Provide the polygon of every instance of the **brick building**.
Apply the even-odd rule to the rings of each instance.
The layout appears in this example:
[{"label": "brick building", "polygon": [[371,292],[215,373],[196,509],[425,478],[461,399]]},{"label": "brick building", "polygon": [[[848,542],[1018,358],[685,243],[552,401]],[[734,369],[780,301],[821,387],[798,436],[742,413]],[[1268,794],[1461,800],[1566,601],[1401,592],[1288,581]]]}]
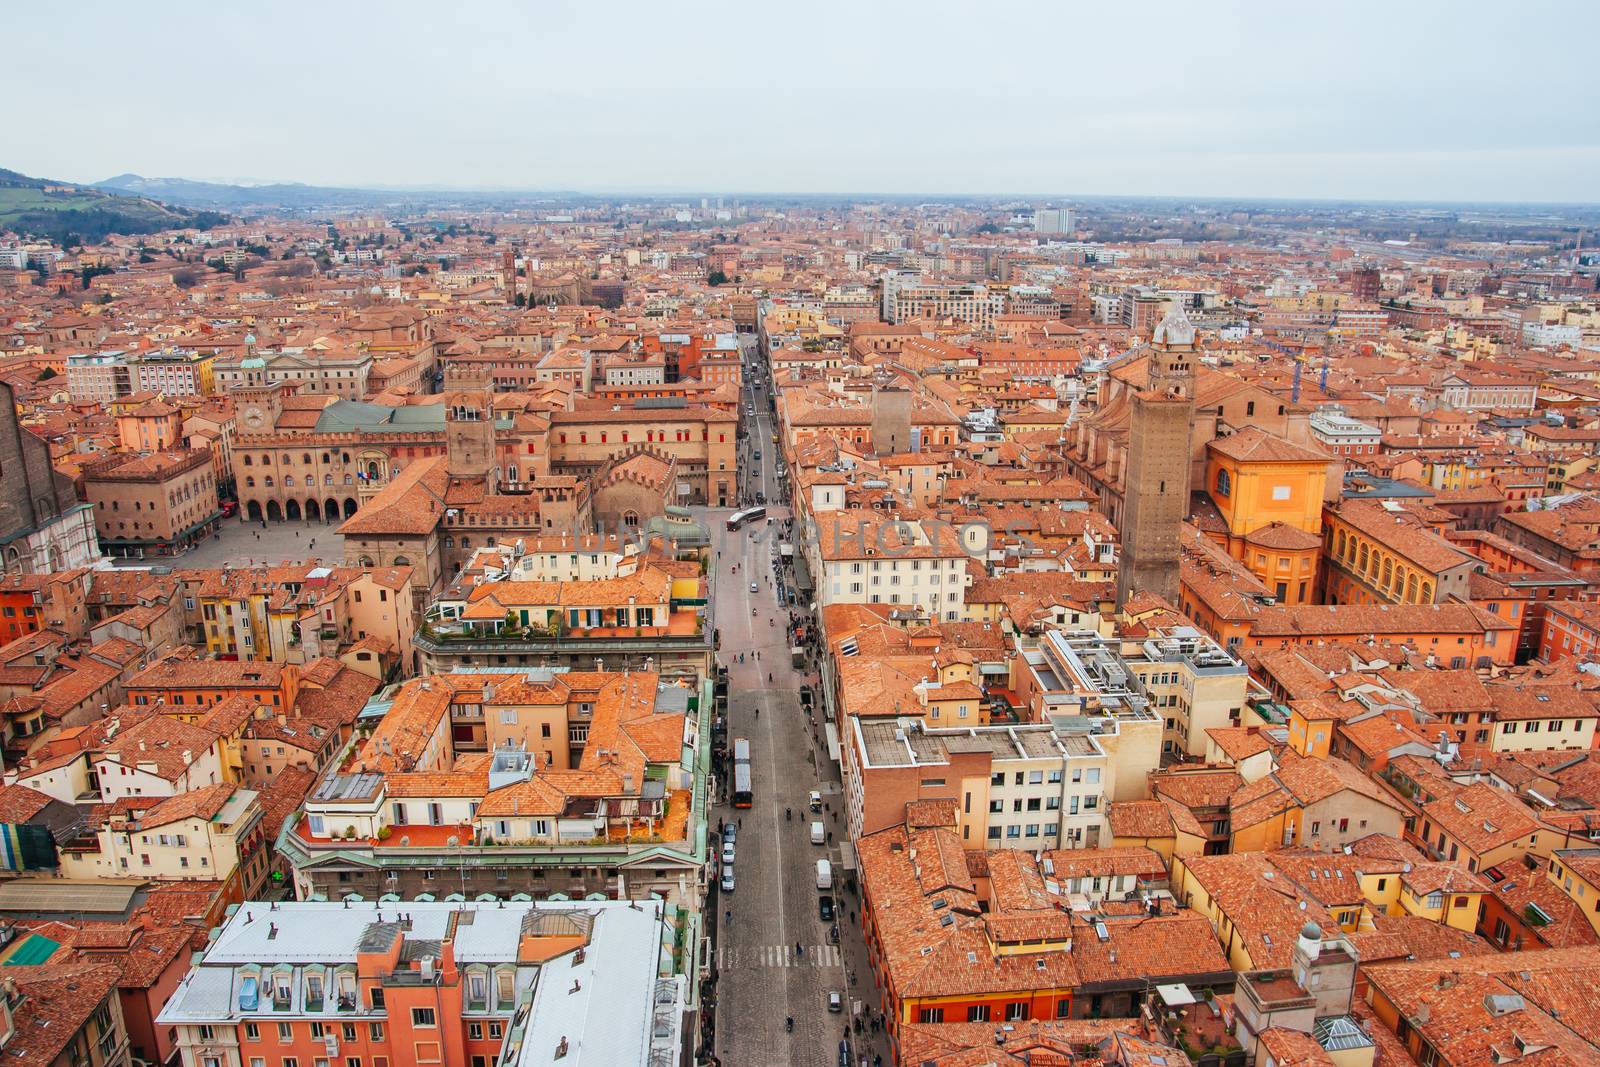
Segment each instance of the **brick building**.
[{"label": "brick building", "polygon": [[210,535],[221,516],[210,450],[177,449],[145,455],[116,454],[85,465],[83,472],[85,494],[94,508],[96,527],[101,541],[113,555],[141,558],[147,555],[177,555]]}]

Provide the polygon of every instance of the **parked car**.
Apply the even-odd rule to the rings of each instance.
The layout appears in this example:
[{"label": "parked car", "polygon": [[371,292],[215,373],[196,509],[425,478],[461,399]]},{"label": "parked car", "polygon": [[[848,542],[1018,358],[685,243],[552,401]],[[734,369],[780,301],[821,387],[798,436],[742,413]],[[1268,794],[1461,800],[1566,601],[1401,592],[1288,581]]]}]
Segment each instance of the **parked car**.
[{"label": "parked car", "polygon": [[834,908],[834,898],[828,894],[819,895],[819,913],[820,917],[823,922],[832,922],[835,913]]},{"label": "parked car", "polygon": [[724,866],[721,875],[720,887],[723,892],[733,892],[735,889],[735,874],[733,866]]},{"label": "parked car", "polygon": [[731,840],[726,840],[723,844],[721,856],[721,862],[726,866],[731,866],[735,861],[735,843]]},{"label": "parked car", "polygon": [[838,991],[832,991],[828,993],[828,1011],[834,1013],[842,1012],[843,1006],[842,993]]}]

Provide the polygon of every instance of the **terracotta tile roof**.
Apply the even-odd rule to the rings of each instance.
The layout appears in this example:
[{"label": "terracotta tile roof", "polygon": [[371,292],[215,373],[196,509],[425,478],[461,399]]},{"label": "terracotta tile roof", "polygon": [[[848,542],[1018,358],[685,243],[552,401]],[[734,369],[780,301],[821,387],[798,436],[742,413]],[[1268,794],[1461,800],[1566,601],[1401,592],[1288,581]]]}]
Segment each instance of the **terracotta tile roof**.
[{"label": "terracotta tile roof", "polygon": [[1434,634],[1472,634],[1515,629],[1518,625],[1465,603],[1451,602],[1446,604],[1390,605],[1278,605],[1263,609],[1252,631],[1252,637],[1265,638],[1316,636],[1330,638],[1344,636]]},{"label": "terracotta tile roof", "polygon": [[1326,451],[1294,443],[1254,426],[1244,426],[1227,436],[1216,438],[1207,444],[1208,449],[1241,462],[1296,463],[1327,463],[1331,457]]},{"label": "terracotta tile roof", "polygon": [[1187,911],[1172,915],[1140,916],[1131,920],[1110,920],[1103,923],[1108,938],[1101,940],[1095,924],[1076,916],[1072,956],[1085,986],[1108,983],[1181,981],[1190,976],[1231,975],[1232,971],[1208,919],[1194,911]]},{"label": "terracotta tile roof", "polygon": [[1479,855],[1497,847],[1527,838],[1536,832],[1539,824],[1526,805],[1509,793],[1486,783],[1476,783],[1463,786],[1437,788],[1430,782],[1424,788],[1435,794],[1435,799],[1421,804],[1420,811],[1436,826],[1441,828],[1452,838]]},{"label": "terracotta tile roof", "polygon": [[1207,735],[1227,757],[1236,763],[1272,749],[1267,738],[1260,730],[1253,730],[1247,727],[1213,727],[1206,730]]},{"label": "terracotta tile roof", "polygon": [[24,824],[53,802],[51,797],[28,787],[19,785],[7,785],[0,788],[0,823],[9,824]]},{"label": "terracotta tile roof", "polygon": [[[1553,948],[1590,946],[1600,944],[1600,935],[1590,924],[1583,908],[1548,877],[1548,860],[1533,856],[1538,866],[1531,870],[1521,865],[1508,865],[1508,876],[1493,886],[1492,893],[1508,911],[1520,916],[1535,916],[1539,921],[1530,923],[1538,942]],[[1522,947],[1533,948],[1536,943],[1530,943]]]},{"label": "terracotta tile roof", "polygon": [[161,715],[150,715],[127,727],[105,743],[102,758],[112,757],[124,766],[140,766],[170,781],[179,779],[192,764],[210,752],[220,737],[215,731]]},{"label": "terracotta tile roof", "polygon": [[51,1064],[60,1055],[98,1007],[117,986],[121,973],[114,964],[88,963],[6,967],[6,977],[15,981],[23,999],[13,1012],[13,1036],[4,1049],[5,1060],[20,1064]]},{"label": "terracotta tile roof", "polygon": [[1210,769],[1202,771],[1163,772],[1150,775],[1151,791],[1159,797],[1169,798],[1189,808],[1225,808],[1244,784],[1242,777],[1233,769]]},{"label": "terracotta tile roof", "polygon": [[1392,1004],[1446,1061],[1459,1064],[1521,1061],[1536,1053],[1538,1063],[1552,1067],[1575,1067],[1600,1060],[1600,1017],[1591,1009],[1600,997],[1600,950],[1588,947],[1529,951],[1374,965],[1365,970],[1370,986]]},{"label": "terracotta tile roof", "polygon": [[190,818],[212,820],[238,790],[237,786],[227,783],[221,783],[197,789],[189,790],[165,799],[142,814],[138,821],[140,829],[152,829]]},{"label": "terracotta tile roof", "polygon": [[1210,896],[1213,904],[1229,919],[1254,968],[1285,968],[1290,965],[1293,948],[1300,931],[1312,920],[1328,932],[1338,927],[1322,904],[1277,872],[1266,853],[1245,853],[1227,855],[1183,857],[1182,863]]},{"label": "terracotta tile roof", "polygon": [[990,927],[979,913],[978,898],[958,836],[945,828],[910,830],[897,825],[859,839],[858,850],[864,897],[871,909],[889,978],[898,996],[918,997],[1076,987],[1080,980],[1070,952],[1060,950],[996,954],[991,947]]},{"label": "terracotta tile roof", "polygon": [[1302,758],[1287,749],[1274,775],[1302,806],[1313,804],[1348,791],[1390,807],[1397,811],[1403,810],[1402,805],[1380,785],[1345,760],[1334,757],[1323,759]]},{"label": "terracotta tile roof", "polygon": [[921,1067],[1071,1067],[1101,1064],[1123,1067],[1153,1067],[1163,1063],[1170,1067],[1187,1067],[1189,1060],[1180,1050],[1152,1040],[1142,1019],[1071,1019],[1043,1021],[1032,1020],[1006,1024],[1004,1045],[995,1044],[996,1024],[956,1022],[905,1025],[900,1030],[901,1063]]},{"label": "terracotta tile roof", "polygon": [[1109,806],[1107,817],[1112,835],[1117,838],[1160,838],[1173,836],[1172,818],[1165,804],[1158,800],[1114,802]]}]

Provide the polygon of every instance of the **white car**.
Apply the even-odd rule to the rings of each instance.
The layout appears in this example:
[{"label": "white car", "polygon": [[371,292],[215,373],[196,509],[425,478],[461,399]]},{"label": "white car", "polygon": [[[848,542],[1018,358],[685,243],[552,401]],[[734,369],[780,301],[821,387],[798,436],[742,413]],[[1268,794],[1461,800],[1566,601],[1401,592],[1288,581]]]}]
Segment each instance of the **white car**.
[{"label": "white car", "polygon": [[733,892],[735,889],[735,873],[732,866],[724,866],[721,875],[720,887],[723,892]]},{"label": "white car", "polygon": [[726,841],[723,846],[721,856],[721,862],[726,867],[734,865],[736,853],[734,841]]},{"label": "white car", "polygon": [[752,582],[749,588],[751,593],[757,593],[759,588],[757,583]]}]

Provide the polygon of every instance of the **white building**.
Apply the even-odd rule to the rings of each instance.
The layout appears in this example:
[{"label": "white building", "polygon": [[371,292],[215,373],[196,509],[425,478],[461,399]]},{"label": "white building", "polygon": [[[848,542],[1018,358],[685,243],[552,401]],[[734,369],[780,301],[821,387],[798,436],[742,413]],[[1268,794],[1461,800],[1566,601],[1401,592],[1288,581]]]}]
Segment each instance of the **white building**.
[{"label": "white building", "polygon": [[466,1065],[468,1060],[515,1067],[560,1063],[562,1067],[680,1067],[686,1060],[685,1033],[693,1034],[695,992],[675,960],[674,943],[679,916],[661,900],[510,901],[347,900],[339,902],[246,902],[237,908],[171,995],[156,1021],[174,1032],[183,1067],[263,1067],[266,1063],[395,1065],[433,1062]]},{"label": "white building", "polygon": [[1064,208],[1036,209],[1033,216],[1033,230],[1041,234],[1072,234],[1075,230],[1073,210]]}]

